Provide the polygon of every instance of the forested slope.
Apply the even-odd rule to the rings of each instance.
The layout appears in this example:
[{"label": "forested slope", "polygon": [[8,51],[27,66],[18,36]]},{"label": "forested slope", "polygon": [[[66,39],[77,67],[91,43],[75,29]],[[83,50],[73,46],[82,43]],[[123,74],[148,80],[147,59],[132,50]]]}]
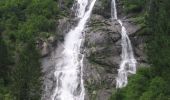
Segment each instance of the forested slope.
[{"label": "forested slope", "polygon": [[41,78],[42,74],[39,60],[40,58],[40,53],[37,47],[40,40],[45,40],[56,32],[56,22],[60,17],[68,15],[68,7],[72,3],[69,1],[63,1],[65,8],[60,7],[59,0],[0,0],[0,100],[39,100],[41,96],[41,84],[42,86]]}]

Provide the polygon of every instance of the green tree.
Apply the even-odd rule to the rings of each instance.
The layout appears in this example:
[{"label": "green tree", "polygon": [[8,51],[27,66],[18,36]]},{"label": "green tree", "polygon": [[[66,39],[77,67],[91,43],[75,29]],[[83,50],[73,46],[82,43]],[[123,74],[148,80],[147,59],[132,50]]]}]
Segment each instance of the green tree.
[{"label": "green tree", "polygon": [[164,82],[164,79],[160,77],[155,77],[150,83],[150,85],[147,91],[143,93],[141,97],[140,96],[140,100],[156,100],[154,99],[161,100],[168,100],[168,96],[167,98],[166,93],[168,93],[167,89],[165,88],[167,88],[167,84],[165,80]]},{"label": "green tree", "polygon": [[34,42],[30,42],[23,48],[19,54],[19,59],[16,66],[14,71],[13,74],[13,84],[14,82],[13,88],[14,96],[15,96],[17,100],[39,100],[41,95],[41,79],[40,81],[41,72],[38,53],[36,49],[35,50]]},{"label": "green tree", "polygon": [[[170,11],[167,9],[170,9],[170,5],[169,0],[149,0],[148,14],[149,14],[146,20],[147,24],[147,30],[150,35],[147,42],[147,52],[149,63],[151,64],[151,68],[147,68],[148,71],[138,71],[137,74],[130,78],[129,82],[126,88],[123,88],[120,93],[114,95],[118,96],[116,95],[122,94],[121,97],[124,97],[123,100],[169,100],[170,98],[170,72],[170,44],[170,21],[169,17],[170,15]],[[119,100],[119,97],[118,99],[115,100]]]}]

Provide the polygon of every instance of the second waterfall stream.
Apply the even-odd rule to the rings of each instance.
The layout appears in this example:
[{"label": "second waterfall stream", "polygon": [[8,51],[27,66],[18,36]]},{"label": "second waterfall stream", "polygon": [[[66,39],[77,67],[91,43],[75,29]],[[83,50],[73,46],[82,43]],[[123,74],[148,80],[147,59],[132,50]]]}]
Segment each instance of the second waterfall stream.
[{"label": "second waterfall stream", "polygon": [[130,39],[129,38],[127,34],[127,32],[125,26],[124,26],[122,21],[119,19],[118,18],[116,4],[116,0],[112,0],[111,7],[111,12],[112,20],[114,19],[118,21],[118,22],[121,26],[121,40],[122,50],[121,61],[118,71],[118,75],[116,79],[116,86],[117,88],[121,88],[126,86],[128,82],[128,74],[135,74],[136,72],[136,63],[137,63],[135,58],[134,55],[133,50]]},{"label": "second waterfall stream", "polygon": [[83,59],[84,55],[80,53],[81,44],[84,38],[83,37],[83,31],[89,18],[93,8],[96,1],[97,0],[77,0],[76,3],[77,7],[76,12],[76,16],[80,19],[77,26],[69,31],[66,36],[64,42],[64,46],[63,44],[64,49],[61,53],[62,57],[60,61],[56,64],[56,68],[54,73],[56,80],[56,86],[51,96],[51,100],[84,100],[85,92],[83,80]]},{"label": "second waterfall stream", "polygon": [[[79,21],[76,27],[72,29],[66,34],[63,45],[64,49],[61,53],[62,56],[55,66],[55,70],[54,75],[56,80],[56,84],[50,100],[84,100],[85,94],[84,82],[83,77],[83,60],[84,56],[81,52],[81,45],[84,39],[84,29],[88,20],[89,19],[96,0],[76,0],[76,14],[75,14],[79,20]],[[112,19],[115,19],[121,26],[121,35],[122,55],[122,59],[120,64],[120,68],[118,70],[118,75],[116,79],[117,84],[116,85],[117,88],[120,88],[126,86],[128,81],[127,82],[128,73],[135,74],[136,72],[136,60],[134,57],[132,46],[129,38],[127,34],[126,29],[123,24],[123,22],[119,19],[117,17],[116,1],[112,0],[112,7],[111,11]]]}]

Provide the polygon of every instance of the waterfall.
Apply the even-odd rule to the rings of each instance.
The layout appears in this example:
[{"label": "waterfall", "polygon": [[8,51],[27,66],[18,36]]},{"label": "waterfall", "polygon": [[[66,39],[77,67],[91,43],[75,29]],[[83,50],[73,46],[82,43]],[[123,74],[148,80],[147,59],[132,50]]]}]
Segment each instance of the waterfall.
[{"label": "waterfall", "polygon": [[117,14],[116,1],[114,0],[112,0],[111,13],[112,19],[114,19],[118,21],[118,22],[121,26],[121,41],[122,49],[121,62],[119,67],[121,67],[118,70],[118,75],[116,79],[116,86],[117,88],[121,88],[126,86],[128,82],[128,74],[135,74],[136,72],[136,64],[137,62],[134,56],[133,50],[132,47],[131,42],[127,34],[126,28],[124,27],[123,23],[119,18],[118,20]]},{"label": "waterfall", "polygon": [[60,61],[61,62],[57,62],[55,70],[54,75],[56,79],[56,86],[51,96],[51,100],[84,100],[85,91],[84,87],[83,78],[83,59],[84,55],[80,53],[81,44],[84,38],[83,37],[83,31],[87,22],[89,18],[96,0],[87,0],[77,0],[77,2],[76,2],[78,6],[76,12],[77,17],[80,18],[80,19],[77,26],[73,29],[70,30],[65,37],[64,45],[64,49],[61,53],[62,57]]}]

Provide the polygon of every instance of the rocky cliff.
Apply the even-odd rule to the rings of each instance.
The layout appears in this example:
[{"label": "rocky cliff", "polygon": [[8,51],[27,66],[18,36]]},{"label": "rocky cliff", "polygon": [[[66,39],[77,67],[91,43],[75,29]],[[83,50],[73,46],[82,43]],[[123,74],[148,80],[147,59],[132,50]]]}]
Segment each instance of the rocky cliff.
[{"label": "rocky cliff", "polygon": [[[121,58],[121,38],[120,31],[121,31],[119,23],[116,21],[111,22],[110,13],[110,7],[111,1],[109,0],[108,1],[102,0],[98,0],[93,11],[93,13],[85,30],[86,34],[84,44],[82,44],[82,51],[85,55],[84,64],[84,79],[86,91],[86,100],[108,100],[112,92],[115,88],[115,79],[117,74],[117,70],[119,66]],[[42,51],[42,65],[44,76],[44,83],[47,84],[43,87],[45,96],[44,94],[43,100],[46,100],[46,98],[49,98],[50,93],[45,91],[52,91],[53,87],[53,83],[55,83],[54,74],[53,75],[55,65],[56,55],[58,51],[62,50],[62,46],[63,38],[70,28],[77,24],[76,19],[72,19],[72,17],[67,17],[69,18],[64,18],[58,21],[57,32],[57,38],[52,37],[48,40],[43,42]],[[145,28],[139,24],[134,18],[133,14],[126,15],[123,11],[123,4],[118,0],[118,7],[119,11],[118,12],[123,22],[127,29],[129,35],[132,42],[132,45],[134,49],[135,56],[138,62],[138,67],[142,66],[147,64],[147,60],[144,49],[147,35],[141,31]]]},{"label": "rocky cliff", "polygon": [[[99,4],[102,4],[102,0],[97,2],[96,7],[86,30],[85,43],[84,48],[85,46],[85,55],[86,53],[85,65],[84,69],[85,69],[84,75],[85,79],[86,87],[90,100],[108,100],[115,87],[115,82],[116,84],[115,78],[117,74],[117,70],[119,66],[121,58],[121,38],[120,31],[121,31],[119,23],[115,20],[114,22],[111,22],[110,15],[110,2],[106,3],[104,6]],[[140,32],[141,31],[143,27],[133,20],[133,16],[129,16],[122,13],[121,14],[122,9],[120,1],[118,6],[119,10],[119,15],[127,29],[129,35],[132,42],[133,48],[134,48],[135,56],[138,62],[138,67],[141,66],[147,62],[146,56],[144,52],[144,50],[146,39],[146,35],[141,35]]]}]

